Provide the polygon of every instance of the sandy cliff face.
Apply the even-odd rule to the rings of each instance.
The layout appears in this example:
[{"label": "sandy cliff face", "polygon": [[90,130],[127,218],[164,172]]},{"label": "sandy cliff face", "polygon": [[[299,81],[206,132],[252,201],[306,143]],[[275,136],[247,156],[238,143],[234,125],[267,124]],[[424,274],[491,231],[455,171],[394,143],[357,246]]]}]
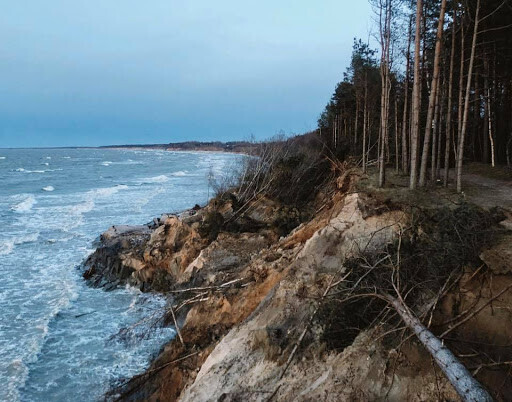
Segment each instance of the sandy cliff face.
[{"label": "sandy cliff face", "polygon": [[[320,297],[333,276],[342,273],[343,262],[353,254],[365,248],[378,248],[391,241],[401,223],[405,223],[405,216],[400,211],[390,211],[377,216],[364,217],[360,205],[362,200],[360,194],[351,194],[344,199],[340,211],[332,217],[304,243],[296,245],[296,257],[284,267],[283,277],[261,303],[249,319],[235,327],[219,342],[202,365],[193,383],[187,387],[180,396],[180,400],[189,401],[232,400],[267,400],[271,395],[278,400],[370,400],[388,397],[406,400],[427,400],[435,391],[435,377],[419,363],[414,370],[422,375],[412,375],[404,368],[401,373],[393,373],[389,366],[388,352],[374,339],[378,336],[378,331],[363,332],[350,347],[339,353],[326,351],[313,330],[302,341],[294,362],[287,368],[286,363],[306,327]],[[444,382],[440,388],[446,398],[455,398],[454,391]]]},{"label": "sandy cliff face", "polygon": [[[399,351],[384,342],[385,327],[375,326],[361,332],[343,349],[334,350],[327,347],[322,337],[322,326],[313,318],[327,287],[344,274],[344,262],[353,255],[381,249],[394,240],[400,230],[408,224],[410,217],[399,208],[381,204],[358,193],[346,194],[339,192],[328,199],[311,219],[284,237],[275,223],[282,213],[280,206],[268,200],[261,200],[247,221],[237,223],[236,227],[249,230],[221,231],[213,240],[204,229],[204,222],[209,219],[208,230],[217,221],[211,207],[179,216],[165,216],[150,227],[109,229],[102,237],[102,246],[88,259],[86,276],[93,284],[111,286],[126,282],[150,289],[172,292],[175,298],[173,311],[181,325],[181,340],[177,338],[167,345],[145,374],[134,378],[124,388],[114,391],[113,395],[128,400],[181,400],[185,401],[342,400],[458,400],[456,393],[432,362],[428,354],[412,338],[403,343]],[[492,304],[485,304],[500,290],[512,283],[509,260],[502,258],[510,249],[506,239],[494,247],[483,252],[481,258],[489,267],[498,285],[491,283],[485,270],[464,274],[457,288],[450,291],[440,307],[437,320],[443,321],[475,306],[482,306],[482,315],[456,330],[452,336],[471,337],[474,330],[481,343],[511,344],[512,336],[503,323],[512,322],[512,296],[503,295]],[[482,379],[492,386],[506,382],[506,370],[492,376],[483,372]],[[221,219],[228,220],[234,216],[230,202],[214,207]],[[506,350],[484,352],[498,359],[512,357]]]},{"label": "sandy cliff face", "polygon": [[[232,268],[242,266],[247,263],[254,254],[276,242],[278,238],[278,231],[273,222],[281,216],[275,203],[269,200],[262,200],[250,215],[242,221],[233,221],[237,231],[218,233],[212,238],[211,232],[219,230],[212,227],[220,224],[216,219],[225,220],[231,218],[233,211],[229,201],[219,207],[210,205],[202,209],[198,208],[184,212],[180,215],[164,215],[150,224],[138,226],[113,226],[101,235],[99,247],[85,262],[84,278],[94,286],[110,289],[127,283],[145,290],[167,291],[182,283],[190,282],[203,283],[214,281]],[[237,229],[243,225],[255,230],[251,232],[241,232]]]}]

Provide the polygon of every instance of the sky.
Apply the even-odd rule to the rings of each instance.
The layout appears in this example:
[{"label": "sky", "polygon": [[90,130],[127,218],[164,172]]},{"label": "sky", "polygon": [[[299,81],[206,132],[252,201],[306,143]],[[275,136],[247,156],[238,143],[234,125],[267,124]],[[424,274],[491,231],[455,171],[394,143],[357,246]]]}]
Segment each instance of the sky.
[{"label": "sky", "polygon": [[366,0],[262,0],[256,1],[206,0],[17,0],[3,2],[0,22],[0,147],[87,146],[122,144],[166,143],[191,140],[222,141],[269,138],[279,132],[298,134],[315,129],[318,117],[350,61],[353,37],[369,39],[372,11]]}]

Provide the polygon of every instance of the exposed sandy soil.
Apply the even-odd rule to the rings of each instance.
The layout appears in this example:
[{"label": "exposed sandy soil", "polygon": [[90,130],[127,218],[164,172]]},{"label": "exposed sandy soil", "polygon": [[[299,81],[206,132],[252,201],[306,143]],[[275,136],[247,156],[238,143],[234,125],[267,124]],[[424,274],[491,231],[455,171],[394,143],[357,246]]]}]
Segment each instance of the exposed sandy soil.
[{"label": "exposed sandy soil", "polygon": [[[485,208],[497,206],[508,209],[512,198],[510,181],[502,178],[485,178],[481,172],[470,172],[465,175],[466,191],[462,196],[436,185],[411,194],[406,188],[407,178],[390,174],[387,189],[379,190],[372,185],[373,177],[351,185],[342,183],[335,192],[322,200],[314,218],[280,239],[267,226],[252,233],[221,233],[213,243],[201,238],[196,217],[179,221],[171,216],[135,253],[129,246],[120,252],[129,257],[134,277],[154,280],[163,271],[171,281],[170,290],[186,290],[175,294],[177,307],[188,302],[187,307],[176,309],[183,342],[176,338],[165,347],[145,375],[135,378],[118,394],[123,400],[181,401],[317,401],[388,400],[405,401],[458,400],[457,394],[420,344],[412,337],[405,337],[398,347],[391,347],[383,335],[389,328],[378,325],[360,332],[349,346],[340,351],[327,348],[321,337],[321,328],[312,318],[326,288],[343,272],[343,261],[363,250],[378,250],[391,242],[410,219],[403,206],[417,205],[427,208],[458,204],[463,196]],[[446,339],[447,344],[498,400],[507,400],[512,393],[512,364],[502,364],[512,360],[512,291],[492,298],[512,284],[512,262],[506,257],[511,250],[509,233],[483,254],[480,268],[468,268],[455,287],[441,300],[431,328],[438,334],[448,329],[455,318],[468,317],[466,322],[452,331]],[[268,199],[255,207],[252,219],[268,225],[280,208]],[[220,209],[229,215],[229,206]],[[479,310],[474,316],[467,313]]]}]

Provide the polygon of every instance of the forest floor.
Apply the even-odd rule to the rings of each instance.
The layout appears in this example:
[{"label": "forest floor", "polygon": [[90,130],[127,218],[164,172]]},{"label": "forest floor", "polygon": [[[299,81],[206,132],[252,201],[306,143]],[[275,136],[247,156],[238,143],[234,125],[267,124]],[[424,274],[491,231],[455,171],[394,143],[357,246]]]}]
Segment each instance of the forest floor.
[{"label": "forest floor", "polygon": [[472,163],[464,166],[463,181],[463,194],[458,194],[455,190],[455,169],[450,169],[450,179],[448,188],[444,187],[441,180],[434,184],[430,184],[423,190],[412,192],[408,191],[409,181],[409,175],[398,174],[392,169],[387,169],[386,184],[385,189],[377,189],[377,176],[374,172],[375,167],[369,169],[369,174],[367,178],[359,183],[360,190],[374,193],[393,200],[426,207],[435,207],[441,204],[456,205],[465,200],[476,204],[483,208],[499,207],[507,210],[512,213],[512,170],[505,167],[494,167],[479,163]]}]

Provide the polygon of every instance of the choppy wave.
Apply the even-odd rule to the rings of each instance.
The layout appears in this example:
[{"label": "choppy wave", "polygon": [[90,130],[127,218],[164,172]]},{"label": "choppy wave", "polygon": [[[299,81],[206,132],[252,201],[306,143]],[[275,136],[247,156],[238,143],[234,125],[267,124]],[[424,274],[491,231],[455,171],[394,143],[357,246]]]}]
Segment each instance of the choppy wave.
[{"label": "choppy wave", "polygon": [[107,198],[112,196],[122,190],[128,189],[128,186],[124,185],[117,185],[112,187],[100,188],[88,191],[85,195],[85,200],[77,204],[65,207],[61,209],[64,217],[73,217],[73,219],[67,218],[65,223],[61,227],[67,231],[80,226],[83,222],[84,214],[85,214],[94,210],[96,205],[96,200],[99,198]]},{"label": "choppy wave", "polygon": [[46,186],[41,189],[44,191],[51,192],[55,190],[55,188],[54,187],[50,185],[51,186]]},{"label": "choppy wave", "polygon": [[[63,196],[62,200],[65,204],[48,205],[48,200],[41,198],[42,205],[38,208],[37,213],[32,215],[30,220],[22,224],[35,229],[39,227],[43,227],[48,230],[61,230],[67,233],[83,224],[85,220],[85,215],[89,213],[97,208],[97,202],[101,203],[102,208],[108,207],[111,198],[119,192],[130,188],[126,185],[118,185],[110,187],[103,187],[90,190],[86,192],[74,194],[72,197]],[[59,187],[61,194],[63,190]],[[104,224],[109,224],[112,222],[107,222]],[[18,203],[24,202],[20,200]]]},{"label": "choppy wave", "polygon": [[11,253],[13,251],[14,247],[14,241],[12,240],[7,240],[5,241],[0,243],[0,255],[7,255]]},{"label": "choppy wave", "polygon": [[179,177],[187,176],[188,172],[186,171],[178,171],[173,173],[172,172],[172,176]]},{"label": "choppy wave", "polygon": [[37,289],[35,298],[45,302],[51,292],[53,297],[57,296],[57,298],[52,300],[48,305],[50,308],[47,315],[34,318],[32,325],[37,331],[33,333],[31,338],[26,339],[24,351],[19,358],[13,360],[11,364],[15,362],[19,377],[9,377],[11,394],[15,397],[11,400],[19,400],[20,391],[26,383],[30,371],[29,367],[33,364],[38,361],[38,357],[44,346],[48,336],[50,323],[57,317],[59,313],[69,306],[70,302],[78,297],[76,286],[74,282],[65,279],[54,271],[59,268],[55,265],[49,265],[45,271],[41,272],[42,280],[59,286],[56,294],[49,288],[41,290]]},{"label": "choppy wave", "polygon": [[4,240],[5,241],[0,241],[0,255],[8,255],[12,253],[15,247],[15,246],[23,244],[37,241],[39,237],[39,232],[35,232],[33,233],[27,234],[23,236],[20,236]]},{"label": "choppy wave", "polygon": [[[110,385],[119,379],[137,374],[146,368],[151,355],[174,335],[172,329],[144,328],[140,326],[125,339],[111,338],[155,311],[157,305],[166,301],[141,294],[138,289],[119,289],[109,294],[85,286],[78,271],[73,268],[89,255],[98,234],[112,224],[140,224],[163,212],[183,209],[207,197],[206,174],[210,165],[222,165],[217,159],[202,166],[197,166],[198,157],[191,154],[156,153],[91,150],[51,151],[46,150],[10,151],[3,152],[9,161],[0,161],[1,172],[7,180],[0,184],[1,200],[5,213],[0,215],[0,273],[2,277],[0,296],[0,322],[7,322],[10,333],[0,334],[0,395],[1,401],[8,391],[8,400],[98,400]],[[97,380],[97,387],[90,389],[90,378]],[[48,173],[62,167],[66,174]],[[110,164],[109,169],[102,169],[101,162]],[[48,152],[52,153],[52,160],[45,159]],[[56,193],[46,192],[52,187]]]},{"label": "choppy wave", "polygon": [[163,183],[168,181],[169,179],[169,177],[165,175],[160,175],[158,176],[146,178],[140,180],[139,183],[144,183],[148,184],[157,183]]},{"label": "choppy wave", "polygon": [[20,386],[25,383],[29,372],[28,367],[24,364],[22,359],[16,358],[8,362],[7,369],[10,374],[11,374],[7,382],[7,391],[5,396],[6,400],[17,401],[20,399],[19,390]]},{"label": "choppy wave", "polygon": [[121,190],[125,190],[128,189],[128,185],[116,185],[116,186],[105,188],[100,188],[89,191],[88,194],[94,196],[99,196],[106,197],[111,196],[117,193]]},{"label": "choppy wave", "polygon": [[37,202],[37,201],[33,195],[26,195],[21,201],[10,207],[12,211],[20,213],[29,212],[32,208]]},{"label": "choppy wave", "polygon": [[130,159],[128,159],[128,160],[116,162],[112,162],[112,164],[117,165],[141,165],[145,163],[141,161],[137,161]]},{"label": "choppy wave", "polygon": [[134,210],[138,212],[142,212],[144,207],[154,198],[165,191],[164,186],[160,186],[155,190],[148,191],[144,191],[143,196],[139,198],[133,203],[134,209]]},{"label": "choppy wave", "polygon": [[60,171],[64,170],[62,168],[54,169],[36,170],[30,170],[22,168],[18,168],[14,170],[17,172],[30,173],[44,173],[51,172]]}]

